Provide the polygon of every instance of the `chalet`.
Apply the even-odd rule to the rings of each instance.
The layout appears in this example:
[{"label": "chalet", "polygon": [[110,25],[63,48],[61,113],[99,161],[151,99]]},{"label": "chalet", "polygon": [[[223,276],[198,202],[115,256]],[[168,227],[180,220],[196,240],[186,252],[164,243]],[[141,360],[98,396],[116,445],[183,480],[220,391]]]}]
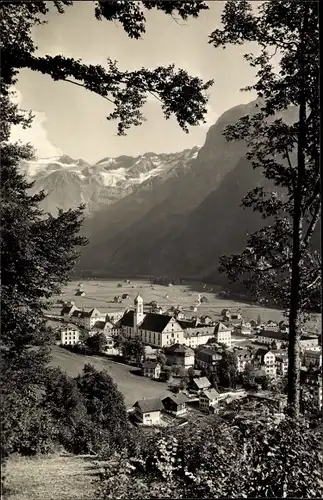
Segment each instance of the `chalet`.
[{"label": "chalet", "polygon": [[322,365],[322,351],[310,350],[305,350],[304,353],[304,365],[307,367],[313,366],[321,367]]},{"label": "chalet", "polygon": [[71,323],[68,323],[60,328],[61,340],[61,344],[64,345],[74,345],[78,343],[79,343],[80,331],[78,327]]},{"label": "chalet", "polygon": [[160,422],[161,412],[164,408],[162,403],[159,398],[148,399],[138,400],[133,406],[134,411],[135,415],[139,421],[141,423],[145,425],[158,425]]},{"label": "chalet", "polygon": [[202,348],[197,348],[195,352],[195,363],[197,368],[211,368],[212,370],[216,370],[216,366],[218,363],[222,358],[221,354],[215,349],[213,349],[210,347],[200,347]]},{"label": "chalet", "polygon": [[190,384],[190,388],[191,392],[195,392],[195,393],[199,394],[204,390],[208,389],[211,387],[211,383],[209,381],[206,377],[203,377],[199,378],[194,378]]},{"label": "chalet", "polygon": [[204,390],[200,393],[199,398],[199,406],[200,410],[206,412],[210,412],[210,409],[213,413],[219,401],[219,396],[218,392],[214,389],[207,389],[209,390]]},{"label": "chalet", "polygon": [[167,347],[164,349],[167,361],[171,364],[183,366],[185,368],[194,367],[195,363],[195,355],[194,350],[190,348],[185,345],[178,344],[174,344],[174,345]]},{"label": "chalet", "polygon": [[162,401],[165,411],[175,416],[180,416],[186,413],[187,409],[186,405],[187,399],[183,394],[179,393],[180,394],[166,396]]},{"label": "chalet", "polygon": [[231,347],[231,337],[232,329],[228,327],[221,322],[218,322],[215,327],[214,330],[214,335],[213,335],[216,340],[217,343],[222,343],[228,346],[229,347]]},{"label": "chalet", "polygon": [[142,368],[142,372],[144,376],[151,378],[158,379],[160,378],[161,366],[157,361],[145,361],[143,364]]}]

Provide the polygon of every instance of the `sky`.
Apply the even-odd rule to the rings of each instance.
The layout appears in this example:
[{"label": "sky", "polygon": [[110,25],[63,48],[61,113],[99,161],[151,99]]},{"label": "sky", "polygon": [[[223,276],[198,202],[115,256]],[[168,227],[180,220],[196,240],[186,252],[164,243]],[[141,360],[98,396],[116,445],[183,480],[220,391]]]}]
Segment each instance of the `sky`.
[{"label": "sky", "polygon": [[221,27],[221,14],[225,2],[219,1],[209,2],[209,10],[201,13],[198,19],[178,20],[154,10],[147,12],[146,32],[141,40],[130,40],[119,23],[96,20],[94,14],[94,2],[76,2],[61,15],[51,8],[48,18],[48,24],[35,27],[33,36],[39,55],[62,55],[81,59],[87,63],[98,63],[105,66],[108,57],[117,61],[120,69],[133,70],[143,67],[152,68],[173,63],[176,67],[186,69],[192,76],[198,76],[205,80],[214,79],[214,83],[209,92],[207,123],[200,126],[191,127],[189,135],[182,131],[174,118],[165,120],[158,101],[150,98],[143,110],[147,121],[141,126],[130,129],[125,137],[117,137],[117,122],[106,121],[106,117],[112,110],[112,105],[96,94],[66,82],[52,80],[49,76],[27,70],[21,70],[16,86],[17,99],[23,109],[31,109],[35,116],[32,129],[25,131],[16,129],[13,133],[14,138],[29,141],[33,144],[39,157],[49,157],[65,153],[75,159],[81,158],[92,163],[108,156],[130,155],[135,156],[148,152],[165,153],[178,151],[198,145],[203,145],[208,129],[224,111],[236,105],[249,102],[256,97],[252,92],[240,92],[241,88],[254,82],[255,72],[242,57],[247,52],[258,53],[258,46],[251,44],[216,49],[208,43],[208,37],[213,30]]}]

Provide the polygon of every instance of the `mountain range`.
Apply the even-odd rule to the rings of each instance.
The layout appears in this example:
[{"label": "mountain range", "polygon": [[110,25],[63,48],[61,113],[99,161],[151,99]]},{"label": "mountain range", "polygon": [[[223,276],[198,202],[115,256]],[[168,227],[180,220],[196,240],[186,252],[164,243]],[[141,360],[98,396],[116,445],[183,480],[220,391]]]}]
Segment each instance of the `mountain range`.
[{"label": "mountain range", "polygon": [[[194,278],[212,276],[219,281],[217,270],[219,255],[241,251],[244,247],[249,233],[264,225],[259,215],[251,210],[244,210],[240,207],[242,198],[255,186],[270,186],[259,169],[254,169],[245,157],[246,147],[242,142],[227,142],[222,133],[225,127],[236,122],[240,117],[257,112],[256,101],[245,105],[236,106],[223,114],[208,131],[204,145],[176,153],[166,154],[147,153],[137,157],[121,156],[117,158],[105,158],[93,165],[81,160],[74,160],[67,156],[31,162],[25,162],[22,166],[29,180],[34,180],[33,191],[43,190],[49,194],[43,203],[44,210],[54,213],[58,207],[66,209],[75,207],[81,203],[86,204],[86,217],[83,228],[83,234],[90,238],[90,243],[82,252],[78,267],[78,272],[107,276],[122,274],[137,275],[174,275]],[[295,121],[295,110],[291,109],[283,114],[286,121]]]}]

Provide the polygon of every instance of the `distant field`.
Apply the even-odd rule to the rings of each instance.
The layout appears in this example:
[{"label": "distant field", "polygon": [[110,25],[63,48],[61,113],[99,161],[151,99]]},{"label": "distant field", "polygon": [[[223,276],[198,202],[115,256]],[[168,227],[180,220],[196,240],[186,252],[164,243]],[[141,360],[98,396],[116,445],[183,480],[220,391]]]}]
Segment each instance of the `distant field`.
[{"label": "distant field", "polygon": [[95,467],[93,463],[93,457],[79,456],[62,456],[58,455],[40,456],[35,458],[15,457],[10,458],[6,472],[6,483],[9,490],[4,499],[13,500],[95,500],[96,481],[95,471]]},{"label": "distant field", "polygon": [[147,378],[131,373],[135,368],[108,360],[104,358],[93,356],[85,356],[71,353],[61,348],[54,346],[52,349],[52,358],[51,365],[58,366],[67,372],[70,376],[74,377],[81,373],[83,368],[86,363],[91,363],[97,370],[106,370],[111,376],[124,396],[126,405],[131,407],[137,400],[145,398],[163,397],[168,394],[166,383],[153,381]]},{"label": "distant field", "polygon": [[[82,282],[84,291],[86,293],[85,297],[79,297],[74,295],[79,281],[73,281],[63,290],[63,294],[53,298],[55,299],[74,300],[77,306],[86,308],[95,307],[105,313],[112,311],[123,311],[125,308],[133,306],[133,301],[138,292],[142,295],[145,303],[155,300],[161,307],[169,307],[173,305],[181,305],[184,309],[188,317],[198,314],[200,315],[207,314],[215,319],[219,319],[222,308],[228,308],[234,312],[241,308],[243,316],[246,320],[257,319],[259,313],[262,320],[266,321],[270,320],[277,321],[284,319],[281,311],[259,307],[231,300],[224,299],[217,297],[217,293],[221,290],[217,287],[213,287],[213,293],[209,284],[204,290],[202,284],[196,283],[188,285],[178,285],[171,287],[159,285],[154,285],[155,289],[153,289],[148,281],[140,280],[133,281],[130,285],[125,283],[121,280],[85,280]],[[200,305],[197,313],[189,310],[190,306],[194,305],[199,293],[203,295],[210,301]],[[115,295],[121,295],[127,292],[130,296],[128,300],[123,300],[122,304],[116,304],[112,301]],[[57,314],[58,308],[53,308],[52,312]],[[122,284],[122,288],[118,287],[119,282]]]}]

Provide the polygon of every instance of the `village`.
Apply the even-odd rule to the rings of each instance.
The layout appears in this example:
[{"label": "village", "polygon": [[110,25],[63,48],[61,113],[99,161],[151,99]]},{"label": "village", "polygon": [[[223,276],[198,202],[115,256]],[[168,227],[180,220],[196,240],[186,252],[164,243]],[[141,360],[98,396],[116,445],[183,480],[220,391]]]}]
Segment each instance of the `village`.
[{"label": "village", "polygon": [[[238,419],[258,418],[261,413],[269,408],[274,418],[283,419],[286,403],[285,391],[288,366],[288,327],[285,321],[276,322],[272,321],[262,322],[260,317],[255,321],[242,316],[241,310],[222,309],[219,319],[206,314],[199,316],[195,314],[204,297],[198,294],[195,305],[190,308],[191,314],[187,315],[183,307],[179,305],[166,308],[159,305],[156,300],[145,303],[140,293],[136,292],[132,307],[103,314],[96,308],[78,307],[74,301],[60,301],[62,308],[58,317],[49,321],[56,338],[56,345],[79,354],[93,354],[133,366],[142,377],[167,384],[168,390],[164,397],[147,398],[143,392],[141,398],[128,407],[129,417],[134,425],[156,428],[171,425],[184,425],[192,419],[197,421],[204,416],[219,413],[230,416],[234,412]],[[313,415],[322,411],[322,378],[320,370],[322,365],[320,338],[317,334],[304,331],[300,340],[301,398],[303,411]],[[81,283],[74,294],[79,297],[86,296]],[[114,297],[114,302],[120,304],[129,294]]]}]

